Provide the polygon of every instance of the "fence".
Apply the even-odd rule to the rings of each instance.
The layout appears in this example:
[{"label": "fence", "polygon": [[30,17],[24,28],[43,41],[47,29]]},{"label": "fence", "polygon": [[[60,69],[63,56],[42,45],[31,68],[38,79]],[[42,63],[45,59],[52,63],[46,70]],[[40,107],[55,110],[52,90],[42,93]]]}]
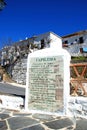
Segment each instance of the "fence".
[{"label": "fence", "polygon": [[70,88],[71,92],[70,90],[71,95],[72,95],[87,96],[87,63],[71,63],[70,65],[71,75],[70,84]]}]

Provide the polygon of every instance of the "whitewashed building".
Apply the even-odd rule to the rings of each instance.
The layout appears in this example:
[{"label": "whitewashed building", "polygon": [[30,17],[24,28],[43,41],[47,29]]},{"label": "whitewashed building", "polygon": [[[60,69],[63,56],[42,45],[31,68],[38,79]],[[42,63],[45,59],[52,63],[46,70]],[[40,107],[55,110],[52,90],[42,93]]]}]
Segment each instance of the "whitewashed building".
[{"label": "whitewashed building", "polygon": [[[83,31],[76,32],[65,36],[60,37],[63,38],[62,39],[62,42],[63,48],[67,50],[70,54],[72,56],[78,56],[82,55],[87,56],[87,30]],[[43,34],[33,36],[30,38],[28,38],[24,40],[17,42],[16,44],[20,46],[20,45],[25,46],[29,46],[30,49],[31,47],[31,52],[34,51],[36,51],[38,49],[48,48],[50,47],[50,43],[54,41],[58,41],[57,40],[59,37],[58,35],[52,32],[48,32]],[[32,44],[36,46],[32,47]]]},{"label": "whitewashed building", "polygon": [[87,30],[83,31],[82,31],[67,35],[62,37],[63,43],[63,47],[69,52],[71,56],[79,56],[84,55],[82,56],[87,56]]},{"label": "whitewashed building", "polygon": [[48,32],[40,35],[36,35],[38,36],[34,37],[34,44],[36,44],[37,45],[39,49],[48,48],[50,47],[50,43],[53,42],[58,42],[58,40],[60,37],[56,34],[52,32]]},{"label": "whitewashed building", "polygon": [[32,43],[34,46],[35,44],[34,48],[34,50],[36,46],[37,49],[49,48],[50,46],[50,42],[57,41],[60,37],[56,34],[52,32],[49,32],[45,33],[38,35],[33,36],[24,40],[18,41],[20,42],[14,43],[20,46],[27,46],[27,45],[31,46],[30,48],[32,49]]}]

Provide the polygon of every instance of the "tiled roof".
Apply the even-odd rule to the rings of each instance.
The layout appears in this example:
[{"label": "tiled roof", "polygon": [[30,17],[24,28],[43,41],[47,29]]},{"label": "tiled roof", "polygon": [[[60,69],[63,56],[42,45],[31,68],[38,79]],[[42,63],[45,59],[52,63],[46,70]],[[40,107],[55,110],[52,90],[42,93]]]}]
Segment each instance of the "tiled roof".
[{"label": "tiled roof", "polygon": [[83,34],[87,34],[87,30],[83,30],[85,31],[81,31],[74,33],[64,36],[61,37],[63,38],[67,38],[79,35]]}]

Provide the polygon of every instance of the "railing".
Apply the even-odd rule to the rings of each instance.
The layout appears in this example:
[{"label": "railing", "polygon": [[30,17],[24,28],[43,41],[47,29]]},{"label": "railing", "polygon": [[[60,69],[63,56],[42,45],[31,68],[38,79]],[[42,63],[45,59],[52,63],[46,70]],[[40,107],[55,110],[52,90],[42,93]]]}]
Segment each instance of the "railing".
[{"label": "railing", "polygon": [[86,89],[87,85],[85,88],[84,83],[87,84],[87,63],[72,63],[71,65],[70,63],[71,76],[70,83],[71,93],[72,95],[87,96],[87,89],[86,91],[87,87]]}]

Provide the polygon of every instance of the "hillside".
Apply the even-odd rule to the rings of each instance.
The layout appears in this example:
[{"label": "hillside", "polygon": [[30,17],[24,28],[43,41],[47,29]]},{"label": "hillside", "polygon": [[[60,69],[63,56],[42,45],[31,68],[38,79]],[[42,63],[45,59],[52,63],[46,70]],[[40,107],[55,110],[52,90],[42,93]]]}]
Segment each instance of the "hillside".
[{"label": "hillside", "polygon": [[4,67],[0,66],[0,81],[4,80],[2,81],[6,82],[10,82],[10,83],[14,82],[9,75],[9,73],[8,75]]}]

